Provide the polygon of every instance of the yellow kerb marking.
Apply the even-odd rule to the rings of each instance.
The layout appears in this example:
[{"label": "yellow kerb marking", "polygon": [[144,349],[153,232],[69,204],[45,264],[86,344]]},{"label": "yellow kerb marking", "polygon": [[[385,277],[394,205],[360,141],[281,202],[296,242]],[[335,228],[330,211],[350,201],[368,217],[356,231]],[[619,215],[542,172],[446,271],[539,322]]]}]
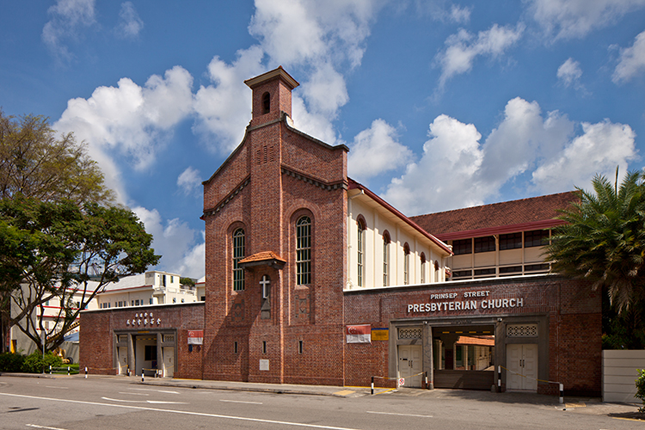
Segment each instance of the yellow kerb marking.
[{"label": "yellow kerb marking", "polygon": [[342,390],[344,391],[335,392],[334,395],[338,395],[343,396],[348,395],[354,393],[355,393],[355,391],[349,390]]}]

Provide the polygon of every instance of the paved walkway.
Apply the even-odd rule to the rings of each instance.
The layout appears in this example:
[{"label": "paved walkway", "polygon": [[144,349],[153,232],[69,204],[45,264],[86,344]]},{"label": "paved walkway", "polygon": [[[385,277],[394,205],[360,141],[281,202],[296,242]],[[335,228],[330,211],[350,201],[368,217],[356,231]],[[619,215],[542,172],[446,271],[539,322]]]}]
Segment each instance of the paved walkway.
[{"label": "paved walkway", "polygon": [[[375,395],[403,397],[410,396],[421,396],[428,399],[457,398],[486,402],[499,402],[513,404],[529,404],[538,406],[559,408],[574,413],[580,413],[598,415],[623,415],[634,414],[640,406],[636,403],[631,404],[605,403],[598,398],[564,397],[564,404],[559,404],[559,397],[528,393],[495,393],[488,391],[444,389],[427,390],[411,388],[390,389],[386,388],[375,388]],[[330,396],[350,398],[371,395],[371,387],[347,387],[312,385],[271,384],[265,383],[201,380],[145,377],[142,381],[140,376],[115,376],[89,375],[89,379],[96,378],[115,378],[135,384],[140,384],[154,386],[200,389],[243,391],[299,395]],[[82,374],[72,376],[60,375],[11,373],[2,373],[1,376],[44,378],[85,378]]]}]

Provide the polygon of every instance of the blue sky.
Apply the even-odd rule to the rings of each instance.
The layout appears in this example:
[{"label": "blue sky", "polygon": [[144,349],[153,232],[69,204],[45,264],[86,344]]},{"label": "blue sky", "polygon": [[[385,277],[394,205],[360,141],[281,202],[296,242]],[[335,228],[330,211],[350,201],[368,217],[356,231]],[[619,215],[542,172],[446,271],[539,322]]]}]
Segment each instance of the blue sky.
[{"label": "blue sky", "polygon": [[70,0],[21,2],[2,0],[0,18],[0,105],[6,115],[41,114],[49,117],[56,130],[75,133],[104,171],[108,185],[116,190],[120,201],[137,213],[154,237],[154,249],[163,256],[159,268],[197,278],[205,273],[201,186],[240,141],[251,114],[250,91],[242,81],[281,65],[301,84],[294,92],[293,119],[297,128],[328,143],[350,146],[349,173],[409,216],[588,187],[593,174],[642,169],[645,128],[645,0],[406,1],[328,0],[187,1],[132,1]]}]

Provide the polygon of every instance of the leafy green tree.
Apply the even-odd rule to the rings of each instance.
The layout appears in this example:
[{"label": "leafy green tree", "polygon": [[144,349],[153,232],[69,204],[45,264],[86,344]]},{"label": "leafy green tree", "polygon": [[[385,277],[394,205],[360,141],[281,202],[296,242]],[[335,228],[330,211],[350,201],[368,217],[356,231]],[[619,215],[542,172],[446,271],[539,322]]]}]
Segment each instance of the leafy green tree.
[{"label": "leafy green tree", "polygon": [[[103,174],[95,161],[88,156],[86,145],[77,143],[72,133],[58,135],[50,126],[47,117],[28,115],[17,117],[5,114],[0,109],[0,200],[12,199],[19,195],[38,199],[45,202],[58,202],[66,199],[80,205],[86,202],[94,202],[105,204],[113,202],[115,193],[105,187]],[[19,289],[22,281],[19,270],[15,272],[0,272],[0,352],[6,349],[5,340],[11,327],[9,301],[12,292]],[[24,232],[12,231],[6,226],[1,226],[3,238],[10,243],[0,243],[4,255],[13,246],[21,243],[26,246]],[[30,257],[22,247],[13,257],[18,259],[23,258],[26,266]]]},{"label": "leafy green tree", "polygon": [[58,136],[50,126],[47,118],[41,116],[27,115],[21,117],[7,116],[0,109],[0,199],[11,198],[18,194],[52,202],[67,199],[79,204],[86,202],[110,203],[114,200],[113,192],[105,187],[103,174],[95,161],[88,156],[86,145],[77,143],[72,132]]},{"label": "leafy green tree", "polygon": [[[53,350],[63,342],[63,335],[73,328],[79,314],[108,283],[119,281],[120,277],[144,272],[148,266],[157,264],[160,257],[150,248],[152,236],[146,233],[143,225],[129,209],[114,206],[106,207],[93,203],[86,203],[81,207],[67,200],[57,203],[44,202],[31,198],[25,198],[19,195],[11,199],[0,199],[0,251],[0,273],[11,273],[14,279],[21,279],[21,287],[8,296],[15,313],[9,317],[11,324],[16,326],[37,345],[40,351],[43,346],[40,333],[46,333],[46,350]],[[46,302],[57,299],[60,304],[57,315],[53,316],[54,326],[45,327],[42,318],[36,318],[37,313],[44,314]]]},{"label": "leafy green tree", "polygon": [[181,277],[180,280],[180,284],[182,285],[194,287],[195,285],[195,280],[191,278],[187,277]]},{"label": "leafy green tree", "polygon": [[560,218],[567,223],[556,228],[552,242],[547,248],[548,259],[554,260],[553,270],[570,277],[589,280],[595,288],[606,287],[612,305],[620,312],[627,310],[633,305],[642,301],[645,297],[645,190],[642,173],[632,172],[627,174],[620,185],[612,183],[603,176],[595,176],[592,181],[594,192],[588,192],[579,188],[580,201],[572,204],[570,208],[563,210]]}]

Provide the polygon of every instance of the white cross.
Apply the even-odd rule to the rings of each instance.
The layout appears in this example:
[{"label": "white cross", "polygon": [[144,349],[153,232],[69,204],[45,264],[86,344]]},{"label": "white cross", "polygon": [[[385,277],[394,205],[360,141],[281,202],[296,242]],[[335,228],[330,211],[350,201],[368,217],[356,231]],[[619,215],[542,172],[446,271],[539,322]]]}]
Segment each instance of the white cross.
[{"label": "white cross", "polygon": [[262,298],[268,298],[269,296],[269,291],[270,281],[267,276],[268,275],[263,275],[262,280],[258,283],[261,285],[262,289]]}]

